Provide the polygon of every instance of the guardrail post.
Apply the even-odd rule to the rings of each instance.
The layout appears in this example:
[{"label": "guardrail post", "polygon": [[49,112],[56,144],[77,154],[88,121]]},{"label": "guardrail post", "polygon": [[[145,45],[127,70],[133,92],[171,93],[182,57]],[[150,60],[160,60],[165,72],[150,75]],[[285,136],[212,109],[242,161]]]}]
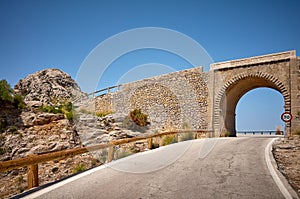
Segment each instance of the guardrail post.
[{"label": "guardrail post", "polygon": [[149,138],[148,141],[148,149],[151,150],[152,148],[152,138]]},{"label": "guardrail post", "polygon": [[34,187],[38,187],[39,186],[38,179],[38,164],[35,164],[27,166],[27,171],[28,189],[30,189]]},{"label": "guardrail post", "polygon": [[114,156],[114,146],[110,146],[108,150],[108,153],[107,162],[111,162],[113,160]]},{"label": "guardrail post", "polygon": [[197,139],[197,132],[195,132],[194,135],[194,139]]}]

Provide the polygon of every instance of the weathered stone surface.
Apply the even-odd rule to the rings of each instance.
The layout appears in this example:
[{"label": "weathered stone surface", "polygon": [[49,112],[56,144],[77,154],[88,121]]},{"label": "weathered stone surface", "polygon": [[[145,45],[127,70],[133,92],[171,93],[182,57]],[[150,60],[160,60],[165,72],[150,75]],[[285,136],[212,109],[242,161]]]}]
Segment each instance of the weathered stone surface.
[{"label": "weathered stone surface", "polygon": [[128,115],[130,111],[136,108],[140,109],[149,116],[150,126],[147,132],[153,132],[156,130],[176,129],[181,128],[184,123],[188,123],[195,128],[210,128],[211,120],[207,117],[211,102],[208,97],[210,92],[208,87],[209,75],[202,72],[202,67],[198,67],[191,69],[182,71],[159,76],[128,84],[122,85],[122,90],[97,97],[95,101],[95,111],[98,112],[107,111],[107,108],[111,108],[115,115],[123,115],[122,119],[118,118],[118,122],[123,122],[124,118],[124,115]]},{"label": "weathered stone surface", "polygon": [[46,70],[39,71],[21,80],[15,85],[14,89],[16,93],[25,96],[25,102],[30,102],[26,104],[33,107],[40,106],[41,104],[48,105],[54,105],[58,103],[63,103],[63,102],[81,97],[87,96],[83,93],[82,93],[79,87],[73,79],[67,74],[63,72],[58,69],[44,69]]},{"label": "weathered stone surface", "polygon": [[229,131],[233,137],[236,133],[235,124],[235,109],[239,100],[244,94],[253,89],[261,87],[265,87],[272,88],[280,92],[284,98],[284,107],[286,112],[291,112],[294,117],[292,121],[287,123],[287,131],[289,135],[293,132],[300,131],[300,69],[300,57],[297,58],[294,50],[285,52],[211,64],[210,72],[203,72],[201,67],[186,70],[150,78],[135,82],[122,85],[122,89],[115,92],[100,96],[95,99],[95,110],[100,112],[109,109],[117,114],[121,114],[126,115],[135,108],[139,108],[149,116],[150,125],[148,131],[164,130],[169,129],[177,129],[187,124],[195,129],[212,129],[214,132],[213,136],[218,136],[223,135]]},{"label": "weathered stone surface", "polygon": [[33,125],[40,125],[49,124],[50,122],[59,120],[64,119],[64,115],[62,114],[45,113],[41,113],[43,114],[38,114],[33,120],[33,122],[32,120]]}]

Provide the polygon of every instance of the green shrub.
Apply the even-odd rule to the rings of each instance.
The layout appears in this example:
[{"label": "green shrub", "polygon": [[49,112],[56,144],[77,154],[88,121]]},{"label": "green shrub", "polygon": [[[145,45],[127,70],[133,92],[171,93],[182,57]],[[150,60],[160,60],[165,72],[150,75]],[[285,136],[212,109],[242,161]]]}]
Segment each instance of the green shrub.
[{"label": "green shrub", "polygon": [[225,137],[229,137],[230,136],[230,132],[228,131],[225,132]]},{"label": "green shrub", "polygon": [[296,130],[295,134],[299,136],[300,138],[300,130]]},{"label": "green shrub", "polygon": [[13,104],[15,108],[22,109],[26,108],[26,104],[25,104],[23,96],[19,95],[15,95],[13,100]]},{"label": "green shrub", "polygon": [[86,170],[86,168],[84,164],[82,163],[75,165],[74,169],[73,167],[73,172],[74,174],[77,173],[81,172]]},{"label": "green shrub", "polygon": [[147,115],[142,113],[141,110],[142,109],[134,109],[134,110],[130,112],[130,116],[131,120],[137,124],[137,125],[142,126],[146,126],[148,124],[147,120],[148,116]]},{"label": "green shrub", "polygon": [[40,111],[45,112],[57,114],[60,113],[64,114],[69,121],[72,121],[77,118],[77,114],[76,113],[74,109],[73,111],[73,104],[70,102],[67,103],[62,105],[54,106],[42,106],[38,109],[40,109]]},{"label": "green shrub", "polygon": [[22,109],[26,107],[26,105],[22,96],[20,95],[15,95],[14,91],[13,90],[7,82],[6,80],[0,80],[0,106],[2,106],[6,104],[12,104],[15,108]]},{"label": "green shrub", "polygon": [[105,116],[113,113],[113,111],[106,111],[102,112],[97,112],[94,114],[98,117],[105,117]]},{"label": "green shrub", "polygon": [[61,107],[62,106],[42,106],[38,109],[40,109],[40,111],[45,112],[57,114],[58,113],[63,113]]},{"label": "green shrub", "polygon": [[13,103],[13,94],[14,94],[13,90],[10,86],[6,80],[0,80],[0,105],[4,105],[6,103]]},{"label": "green shrub", "polygon": [[71,121],[74,119],[74,111],[70,111],[72,112],[66,112],[65,115],[68,120]]},{"label": "green shrub", "polygon": [[165,135],[167,136],[163,136],[162,141],[162,145],[164,146],[174,143],[178,142],[177,141],[176,137],[173,135]]},{"label": "green shrub", "polygon": [[73,104],[70,102],[66,103],[66,104],[62,106],[63,111],[71,112],[73,109]]}]

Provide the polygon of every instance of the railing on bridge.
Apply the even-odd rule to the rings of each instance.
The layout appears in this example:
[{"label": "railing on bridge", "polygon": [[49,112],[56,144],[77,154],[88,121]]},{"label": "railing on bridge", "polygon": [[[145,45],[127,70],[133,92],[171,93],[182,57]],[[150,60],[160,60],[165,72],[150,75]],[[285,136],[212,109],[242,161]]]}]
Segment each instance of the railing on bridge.
[{"label": "railing on bridge", "polygon": [[282,131],[275,131],[269,130],[271,131],[262,130],[264,131],[237,131],[237,134],[244,135],[282,135],[285,133]]},{"label": "railing on bridge", "polygon": [[3,172],[27,166],[28,189],[39,186],[38,179],[38,164],[50,161],[57,160],[61,160],[69,157],[99,150],[108,148],[107,162],[111,162],[114,157],[114,146],[134,142],[141,140],[147,140],[148,145],[148,149],[152,150],[152,144],[153,140],[152,139],[156,137],[161,137],[167,135],[174,135],[178,136],[178,134],[185,133],[194,133],[193,138],[198,139],[199,137],[206,136],[207,133],[211,133],[213,130],[202,130],[180,130],[169,132],[164,132],[156,134],[131,138],[124,139],[111,141],[106,144],[101,144],[90,146],[59,151],[40,154],[34,154],[23,158],[1,162],[0,163],[0,172]]},{"label": "railing on bridge", "polygon": [[122,84],[118,85],[109,87],[93,92],[87,95],[90,96],[95,97],[97,93],[97,96],[105,95],[106,94],[114,91],[117,90],[117,91],[122,89]]}]

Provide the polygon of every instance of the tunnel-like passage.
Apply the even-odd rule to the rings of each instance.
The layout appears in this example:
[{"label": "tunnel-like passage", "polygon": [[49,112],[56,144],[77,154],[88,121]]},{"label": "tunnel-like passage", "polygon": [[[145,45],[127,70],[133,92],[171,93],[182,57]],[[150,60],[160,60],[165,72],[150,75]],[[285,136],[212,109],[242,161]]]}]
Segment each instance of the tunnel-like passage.
[{"label": "tunnel-like passage", "polygon": [[284,85],[275,78],[269,75],[263,74],[256,74],[254,75],[249,75],[245,76],[241,75],[233,80],[229,81],[232,83],[227,83],[223,93],[221,93],[220,108],[220,127],[221,135],[229,132],[231,136],[236,136],[236,107],[238,103],[242,96],[252,89],[264,87],[274,89],[278,91],[283,95],[284,99],[285,106],[286,108],[288,96]]}]

